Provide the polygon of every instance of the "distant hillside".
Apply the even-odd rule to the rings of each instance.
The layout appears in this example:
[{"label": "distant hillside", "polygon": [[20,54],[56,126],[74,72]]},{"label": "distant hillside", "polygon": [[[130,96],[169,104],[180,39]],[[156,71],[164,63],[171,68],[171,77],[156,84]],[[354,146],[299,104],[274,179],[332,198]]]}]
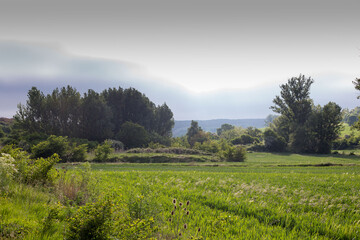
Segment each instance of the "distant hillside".
[{"label": "distant hillside", "polygon": [[[251,127],[261,128],[265,127],[265,119],[217,119],[213,120],[198,120],[199,126],[204,130],[209,132],[216,133],[216,129],[221,127],[221,125],[226,123],[229,124],[236,126],[240,126],[244,128]],[[173,136],[176,137],[182,136],[186,134],[187,130],[190,126],[191,120],[185,120],[181,121],[175,121],[175,125],[172,132],[173,132]]]}]

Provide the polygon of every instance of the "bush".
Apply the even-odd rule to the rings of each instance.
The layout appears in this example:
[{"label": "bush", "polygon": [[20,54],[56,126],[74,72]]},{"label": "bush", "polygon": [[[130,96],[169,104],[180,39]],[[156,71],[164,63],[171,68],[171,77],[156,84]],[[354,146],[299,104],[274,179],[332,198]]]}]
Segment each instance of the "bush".
[{"label": "bush", "polygon": [[235,145],[242,144],[242,145],[251,144],[255,142],[256,143],[260,141],[258,139],[247,134],[245,134],[231,140],[231,143]]},{"label": "bush", "polygon": [[126,148],[130,148],[146,146],[150,141],[150,136],[149,134],[144,127],[138,124],[130,122],[124,122],[126,123],[122,124],[121,128],[118,134],[117,135],[117,139],[124,143],[126,147]]},{"label": "bush", "polygon": [[111,237],[109,235],[111,227],[112,209],[112,202],[109,200],[101,200],[94,203],[88,203],[83,207],[78,209],[78,210],[74,216],[68,219],[68,230],[66,233],[66,239],[73,240],[86,240],[95,239],[100,240],[104,239],[108,239]]},{"label": "bush", "polygon": [[53,180],[50,174],[49,174],[55,164],[60,161],[59,157],[56,153],[51,156],[52,157],[44,158],[39,158],[35,160],[32,161],[28,167],[28,169],[25,174],[25,182],[29,184],[36,184],[40,183],[43,184],[48,183],[53,181]]},{"label": "bush", "polygon": [[265,147],[268,151],[273,152],[281,152],[285,150],[287,144],[284,138],[280,136],[273,130],[269,128],[264,131],[264,137]]},{"label": "bush", "polygon": [[67,161],[76,162],[80,162],[85,161],[86,157],[87,148],[87,144],[76,145],[75,143],[70,144],[70,143],[67,137],[51,135],[46,141],[43,141],[36,145],[32,147],[32,157],[35,158],[41,158],[39,157],[46,158],[51,156],[55,153],[58,154],[62,161],[63,162],[69,162]]},{"label": "bush", "polygon": [[51,156],[55,153],[56,153],[64,160],[66,160],[68,156],[67,157],[69,150],[69,143],[66,137],[52,135],[45,141],[41,142],[33,147],[32,148],[32,157],[35,158],[39,158],[41,157],[46,158]]},{"label": "bush", "polygon": [[217,141],[206,141],[202,143],[198,142],[196,142],[193,148],[196,149],[203,151],[212,153],[216,153],[220,151],[221,148]]},{"label": "bush", "polygon": [[229,146],[228,148],[224,150],[219,153],[222,159],[223,159],[229,162],[244,162],[246,158],[246,150],[244,147],[240,146]]},{"label": "bush", "polygon": [[86,160],[87,146],[86,144],[78,145],[77,147],[75,144],[71,146],[71,151],[69,152],[68,159],[74,162],[84,162]]},{"label": "bush", "polygon": [[109,160],[109,157],[110,153],[114,151],[114,150],[115,149],[111,148],[111,144],[107,139],[103,144],[99,145],[98,146],[95,150],[95,158],[94,160],[98,162],[104,162]]},{"label": "bush", "polygon": [[14,160],[14,163],[16,171],[14,173],[14,177],[17,181],[22,182],[29,184],[36,184],[40,183],[43,184],[47,183],[52,182],[53,178],[52,179],[51,171],[56,163],[60,161],[58,154],[54,154],[47,158],[30,159],[28,153],[19,148],[14,148],[13,145],[9,145],[1,149],[2,154],[5,153],[9,154]]},{"label": "bush", "polygon": [[15,174],[17,171],[15,164],[15,159],[9,154],[4,153],[0,153],[0,190],[3,189],[8,186],[10,181],[14,178]]}]

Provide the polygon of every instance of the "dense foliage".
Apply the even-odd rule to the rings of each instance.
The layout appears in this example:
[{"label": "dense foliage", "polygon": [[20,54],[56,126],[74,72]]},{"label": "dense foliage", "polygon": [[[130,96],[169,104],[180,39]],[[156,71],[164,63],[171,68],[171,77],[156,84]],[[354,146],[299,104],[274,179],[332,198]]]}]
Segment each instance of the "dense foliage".
[{"label": "dense foliage", "polygon": [[[281,114],[272,125],[273,130],[281,137],[285,140],[288,150],[295,152],[326,153],[330,152],[333,141],[337,139],[341,128],[341,109],[336,103],[330,102],[323,107],[319,106],[314,106],[310,97],[310,87],[313,82],[312,78],[307,78],[303,75],[289,79],[287,83],[280,86],[281,90],[281,95],[274,98],[274,105],[270,108],[275,112]],[[278,143],[278,140],[273,143]]]},{"label": "dense foliage", "polygon": [[[130,122],[142,126],[149,136],[154,135],[158,138],[169,138],[174,124],[173,114],[166,104],[157,106],[152,102],[143,94],[133,88],[126,89],[118,88],[119,89],[111,88],[100,93],[90,90],[82,96],[78,91],[70,86],[55,89],[51,94],[45,95],[35,87],[29,90],[28,95],[28,99],[25,105],[20,105],[17,113],[15,117],[15,123],[16,129],[24,134],[43,133],[49,135],[66,136],[99,141],[120,136],[123,138],[131,138],[131,136],[126,136],[119,134],[127,131],[125,123]],[[128,142],[124,142],[125,146]]]}]

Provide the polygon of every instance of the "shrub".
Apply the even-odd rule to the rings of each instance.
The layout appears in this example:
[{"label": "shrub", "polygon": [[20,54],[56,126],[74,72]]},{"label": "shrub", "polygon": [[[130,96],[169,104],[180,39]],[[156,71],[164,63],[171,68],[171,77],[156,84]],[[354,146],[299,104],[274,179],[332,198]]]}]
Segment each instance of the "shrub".
[{"label": "shrub", "polygon": [[108,239],[111,237],[109,235],[111,227],[112,207],[112,202],[109,200],[100,200],[94,203],[87,203],[85,206],[78,209],[74,216],[68,219],[68,230],[66,233],[66,239],[73,240],[85,240],[96,239],[100,240],[104,239]]},{"label": "shrub", "polygon": [[87,146],[86,144],[79,145],[77,146],[74,144],[69,154],[69,158],[71,161],[78,162],[82,162],[86,160]]},{"label": "shrub", "polygon": [[242,144],[242,145],[251,144],[255,142],[256,143],[260,141],[258,139],[247,134],[245,134],[231,140],[231,143],[235,145]]},{"label": "shrub", "polygon": [[100,162],[104,162],[109,160],[109,156],[111,152],[115,149],[111,148],[111,144],[107,139],[103,144],[99,145],[98,146],[95,150],[95,159],[93,160]]},{"label": "shrub", "polygon": [[116,151],[123,151],[124,149],[124,144],[120,141],[115,140],[111,139],[106,140],[109,142],[107,143],[110,143],[112,148]]},{"label": "shrub", "polygon": [[245,161],[246,157],[246,150],[244,147],[240,146],[229,146],[228,148],[220,152],[220,157],[225,160],[231,162],[241,162]]},{"label": "shrub", "polygon": [[30,162],[29,154],[21,149],[22,148],[15,148],[14,145],[7,145],[1,149],[1,152],[6,153],[10,155],[14,158],[15,162],[15,167],[17,170],[14,177],[17,181],[22,182],[26,181],[25,180],[26,176]]},{"label": "shrub", "polygon": [[280,136],[273,130],[269,128],[264,131],[264,137],[265,147],[268,151],[273,152],[280,152],[285,150],[287,144],[284,138]]},{"label": "shrub", "polygon": [[126,123],[122,124],[121,128],[118,134],[117,135],[117,139],[124,143],[127,149],[128,148],[141,147],[147,145],[150,141],[150,136],[149,134],[144,127],[136,123],[128,122],[124,122]]},{"label": "shrub", "polygon": [[53,180],[50,174],[49,174],[55,164],[60,161],[59,157],[56,153],[51,156],[52,157],[44,158],[39,158],[35,160],[32,161],[28,167],[27,171],[25,173],[25,182],[29,184],[36,184],[40,183],[43,184],[54,181]]},{"label": "shrub", "polygon": [[68,162],[66,161],[76,162],[80,162],[85,161],[86,157],[87,148],[87,144],[76,145],[75,143],[70,144],[70,143],[67,137],[51,135],[46,141],[43,141],[36,145],[32,147],[32,158],[39,158],[41,157],[46,158],[51,156],[55,153],[57,153],[61,159],[62,162]]},{"label": "shrub", "polygon": [[4,153],[0,153],[0,189],[2,189],[8,186],[9,182],[14,178],[15,174],[17,171],[15,164],[15,159],[9,154]]},{"label": "shrub", "polygon": [[51,156],[55,153],[57,153],[63,160],[67,160],[68,156],[69,148],[69,143],[66,137],[52,135],[45,141],[41,142],[33,147],[32,148],[32,157],[35,158],[39,158],[41,157],[46,158]]}]

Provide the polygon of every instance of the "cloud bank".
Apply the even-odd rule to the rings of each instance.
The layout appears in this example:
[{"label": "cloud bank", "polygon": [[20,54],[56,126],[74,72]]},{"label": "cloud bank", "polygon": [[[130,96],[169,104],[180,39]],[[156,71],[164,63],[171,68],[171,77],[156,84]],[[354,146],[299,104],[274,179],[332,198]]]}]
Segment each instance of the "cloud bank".
[{"label": "cloud bank", "polygon": [[[236,119],[243,118],[263,118],[272,113],[269,108],[272,104],[272,99],[281,92],[278,83],[268,83],[254,88],[242,89],[219,89],[215,91],[196,93],[189,91],[178,84],[162,79],[157,79],[148,75],[146,69],[133,63],[78,56],[70,54],[63,50],[59,46],[9,41],[0,41],[0,116],[11,117],[16,113],[18,103],[26,103],[27,91],[34,85],[46,94],[51,92],[54,88],[70,85],[76,88],[81,93],[85,93],[89,88],[99,92],[110,87],[120,87],[124,88],[133,87],[142,92],[157,104],[167,103],[172,110],[176,120],[187,120],[194,119],[198,120],[226,118]],[[353,76],[335,73],[319,73],[312,76],[316,82],[312,85],[311,96],[316,104],[325,104],[331,100],[343,107],[352,108],[358,105],[356,98],[357,94],[352,85]],[[301,73],[296,73],[288,78],[297,76]],[[288,79],[281,79],[284,84]]]}]

